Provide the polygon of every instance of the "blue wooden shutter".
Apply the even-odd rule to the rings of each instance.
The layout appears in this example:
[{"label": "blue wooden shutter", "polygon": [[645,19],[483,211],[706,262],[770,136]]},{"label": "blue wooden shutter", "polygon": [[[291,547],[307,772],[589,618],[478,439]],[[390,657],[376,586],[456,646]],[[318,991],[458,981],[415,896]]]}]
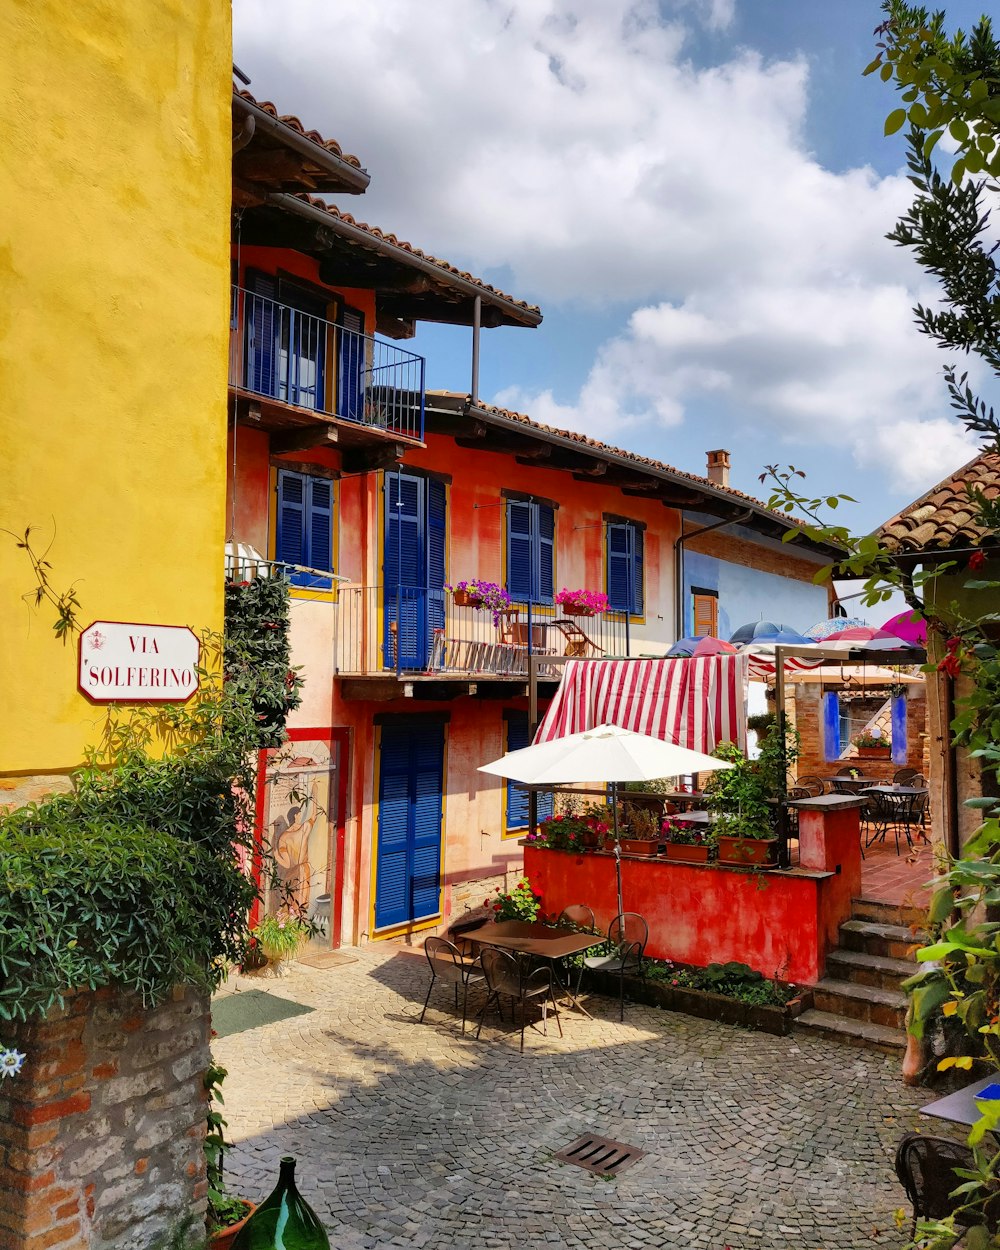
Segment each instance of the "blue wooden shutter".
[{"label": "blue wooden shutter", "polygon": [[338,372],[338,404],[337,415],[344,419],[359,422],[364,421],[365,391],[365,341],[363,335],[363,316],[358,310],[344,307],[340,317]]},{"label": "blue wooden shutter", "polygon": [[519,601],[532,600],[534,588],[532,576],[533,558],[533,505],[528,502],[509,500],[507,504],[507,589],[512,599]]},{"label": "blue wooden shutter", "polygon": [[[506,796],[506,827],[508,831],[527,828],[529,820],[529,792],[522,785],[508,781]],[[506,751],[509,752],[525,748],[530,745],[528,717],[526,712],[508,712],[506,716]],[[537,797],[537,816],[539,821],[550,818],[554,809],[554,796],[550,793],[539,793]]]},{"label": "blue wooden shutter", "polygon": [[379,779],[378,840],[376,878],[375,921],[377,929],[405,922],[409,919],[409,834],[411,820],[410,805],[410,736],[397,727],[382,726],[380,746]]},{"label": "blue wooden shutter", "polygon": [[444,729],[441,723],[426,723],[412,731],[413,819],[410,883],[410,918],[415,920],[435,915],[440,911],[441,841],[443,809],[443,751]]},{"label": "blue wooden shutter", "polygon": [[840,758],[842,749],[841,740],[840,715],[840,704],[837,692],[825,692],[822,701],[822,731],[824,751],[824,757],[826,761],[834,761]]},{"label": "blue wooden shutter", "polygon": [[[327,479],[310,476],[305,479],[309,489],[309,501],[306,526],[307,552],[306,564],[311,568],[333,570],[332,534],[333,528],[333,483]],[[303,584],[316,589],[331,589],[333,580],[310,575],[303,575]]]},{"label": "blue wooden shutter", "polygon": [[[424,668],[426,661],[426,627],[427,565],[425,544],[424,479],[400,473],[386,473],[384,481],[386,518],[383,573],[385,592],[384,612],[385,626],[384,650],[386,666],[395,667],[398,644],[400,666],[411,670]],[[395,638],[390,627],[397,622],[397,612],[400,618]]]},{"label": "blue wooden shutter", "polygon": [[276,282],[272,276],[250,270],[247,275],[248,294],[244,311],[246,341],[245,362],[245,385],[255,393],[274,397],[277,392],[277,378],[275,344],[275,312]]},{"label": "blue wooden shutter", "polygon": [[631,527],[618,523],[609,523],[607,527],[606,545],[607,559],[607,590],[609,605],[613,610],[632,611],[631,593],[632,563],[630,536]]},{"label": "blue wooden shutter", "polygon": [[445,623],[445,607],[446,547],[447,531],[446,518],[446,488],[444,483],[435,479],[428,479],[426,487],[427,523],[427,604],[428,646],[433,647],[433,630],[443,630]]},{"label": "blue wooden shutter", "polygon": [[[307,564],[306,523],[306,477],[302,474],[287,470],[278,470],[277,527],[274,557],[280,562],[288,564]],[[289,577],[293,584],[302,585],[309,580],[307,575],[292,573]]]},{"label": "blue wooden shutter", "polygon": [[554,595],[554,539],[555,517],[554,510],[550,507],[534,504],[537,529],[537,582],[535,596],[541,603],[552,603]]},{"label": "blue wooden shutter", "polygon": [[640,526],[631,526],[632,542],[632,595],[631,612],[635,615],[640,616],[644,615],[644,532]]},{"label": "blue wooden shutter", "polygon": [[444,728],[439,722],[382,726],[380,745],[378,837],[376,876],[375,927],[384,928],[437,914],[440,909],[440,854],[443,807],[443,758]]}]

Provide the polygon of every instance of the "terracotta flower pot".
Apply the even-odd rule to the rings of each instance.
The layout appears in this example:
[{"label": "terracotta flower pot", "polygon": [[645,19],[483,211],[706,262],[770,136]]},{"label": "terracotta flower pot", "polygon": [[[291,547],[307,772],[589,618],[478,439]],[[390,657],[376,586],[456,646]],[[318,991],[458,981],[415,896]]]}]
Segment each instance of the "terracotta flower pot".
[{"label": "terracotta flower pot", "polygon": [[757,839],[720,835],[718,842],[718,859],[720,863],[743,866],[750,865],[773,866],[776,862],[777,838]]},{"label": "terracotta flower pot", "polygon": [[482,606],[483,602],[483,598],[467,590],[455,590],[453,593],[453,599],[456,606],[478,608]]},{"label": "terracotta flower pot", "polygon": [[597,849],[601,841],[601,835],[594,831],[588,831],[581,834],[580,837],[582,846],[587,849]]},{"label": "terracotta flower pot", "polygon": [[878,747],[856,747],[857,758],[866,759],[889,759],[891,756],[891,747],[887,745]]},{"label": "terracotta flower pot", "polygon": [[246,1213],[242,1219],[236,1223],[215,1232],[209,1236],[209,1245],[212,1250],[229,1250],[237,1236],[256,1209],[256,1205],[248,1200],[240,1199],[246,1209]]},{"label": "terracotta flower pot", "polygon": [[575,601],[567,601],[562,604],[563,611],[568,615],[588,617],[595,615],[594,610],[588,605]]},{"label": "terracotta flower pot", "polygon": [[706,845],[675,843],[668,840],[666,847],[666,858],[675,862],[680,862],[702,864],[707,864],[709,860],[710,848]]},{"label": "terracotta flower pot", "polygon": [[656,839],[621,839],[621,846],[623,853],[639,856],[653,857],[657,854],[658,844]]}]

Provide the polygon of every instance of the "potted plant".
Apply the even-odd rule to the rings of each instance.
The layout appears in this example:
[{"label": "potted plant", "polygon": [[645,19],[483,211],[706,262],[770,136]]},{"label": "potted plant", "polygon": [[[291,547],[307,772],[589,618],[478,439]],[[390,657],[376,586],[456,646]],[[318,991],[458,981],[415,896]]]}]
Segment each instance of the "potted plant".
[{"label": "potted plant", "polygon": [[206,1230],[211,1250],[229,1250],[246,1221],[255,1210],[255,1203],[228,1193],[224,1178],[224,1155],[228,1145],[223,1137],[227,1122],[219,1109],[223,1103],[221,1087],[228,1070],[213,1061],[206,1070],[203,1081],[207,1095],[206,1132],[204,1140],[208,1202],[206,1213]]},{"label": "potted plant", "polygon": [[471,579],[460,582],[453,586],[445,586],[445,590],[450,593],[456,606],[492,610],[494,617],[494,624],[498,624],[500,613],[512,606],[507,590],[498,584],[477,579]]},{"label": "potted plant", "polygon": [[713,773],[706,788],[709,810],[715,813],[713,832],[717,839],[719,863],[751,865],[770,865],[776,862],[777,841],[773,831],[773,819],[778,809],[768,804],[768,799],[775,791],[775,761],[768,752],[769,744],[772,754],[777,733],[766,734],[758,760],[748,760],[734,743],[721,743],[712,754],[731,763],[733,767]]},{"label": "potted plant", "polygon": [[668,818],[663,821],[661,831],[666,839],[666,858],[671,861],[701,864],[708,863],[715,848],[715,836],[714,831],[706,827],[681,820]]},{"label": "potted plant", "polygon": [[607,611],[609,606],[607,595],[601,592],[592,591],[583,589],[571,590],[564,588],[555,595],[555,603],[562,608],[567,615],[584,616],[592,616],[601,614]]},{"label": "potted plant", "polygon": [[584,849],[597,849],[611,829],[612,813],[607,806],[599,804],[588,804],[578,813],[571,808],[555,815],[540,823],[538,836],[533,840],[536,845],[543,845],[553,849],[577,852]]},{"label": "potted plant", "polygon": [[301,946],[313,935],[315,927],[285,907],[275,913],[267,915],[259,921],[253,933],[260,951],[275,970],[280,971],[284,963],[295,955]]},{"label": "potted plant", "polygon": [[880,730],[876,730],[863,732],[853,740],[853,744],[856,749],[858,758],[877,759],[889,759],[891,754],[891,745],[884,740]]},{"label": "potted plant", "polygon": [[654,857],[658,852],[660,823],[657,815],[647,809],[630,807],[620,804],[620,824],[623,830],[621,841],[622,852],[647,857]]}]

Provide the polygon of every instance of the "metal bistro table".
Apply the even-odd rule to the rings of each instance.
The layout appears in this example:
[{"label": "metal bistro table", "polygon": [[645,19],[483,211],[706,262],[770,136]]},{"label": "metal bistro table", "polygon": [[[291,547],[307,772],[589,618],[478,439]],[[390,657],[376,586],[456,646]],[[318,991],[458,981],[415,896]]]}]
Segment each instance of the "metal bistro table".
[{"label": "metal bistro table", "polygon": [[480,946],[491,946],[520,955],[528,955],[551,962],[553,978],[564,995],[568,997],[571,1006],[591,1018],[570,987],[563,983],[557,969],[557,961],[574,954],[579,954],[604,940],[600,935],[546,925],[539,922],[510,920],[490,922],[462,933],[462,940]]},{"label": "metal bistro table", "polygon": [[982,1099],[982,1092],[992,1086],[988,1097],[989,1101],[1000,1097],[1000,1073],[994,1073],[975,1082],[957,1091],[931,1102],[920,1108],[920,1114],[939,1118],[963,1125],[972,1125],[980,1119],[981,1115],[976,1105],[977,1097]]},{"label": "metal bistro table", "polygon": [[852,793],[856,793],[868,788],[877,783],[877,778],[866,776],[851,777],[850,775],[839,775],[837,776],[819,778],[826,784],[833,786],[843,786]]}]

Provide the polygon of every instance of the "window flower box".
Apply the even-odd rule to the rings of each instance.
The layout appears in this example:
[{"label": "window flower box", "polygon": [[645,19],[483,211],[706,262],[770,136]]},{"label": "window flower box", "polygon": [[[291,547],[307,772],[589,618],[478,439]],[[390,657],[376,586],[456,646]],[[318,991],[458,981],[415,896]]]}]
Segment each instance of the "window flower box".
[{"label": "window flower box", "polygon": [[777,838],[754,838],[720,835],[718,839],[718,863],[741,866],[775,866],[777,861]]},{"label": "window flower box", "polygon": [[665,856],[668,861],[695,864],[708,864],[710,857],[710,847],[706,844],[681,843],[667,840]]},{"label": "window flower box", "polygon": [[562,588],[555,597],[555,602],[567,615],[588,617],[598,615],[608,610],[609,605],[607,596],[601,592],[597,592],[583,589],[573,590]]}]

